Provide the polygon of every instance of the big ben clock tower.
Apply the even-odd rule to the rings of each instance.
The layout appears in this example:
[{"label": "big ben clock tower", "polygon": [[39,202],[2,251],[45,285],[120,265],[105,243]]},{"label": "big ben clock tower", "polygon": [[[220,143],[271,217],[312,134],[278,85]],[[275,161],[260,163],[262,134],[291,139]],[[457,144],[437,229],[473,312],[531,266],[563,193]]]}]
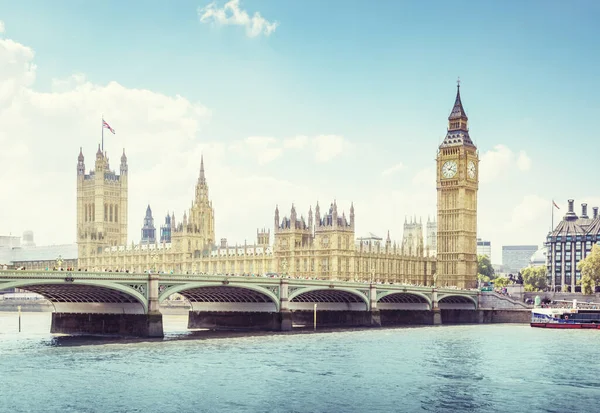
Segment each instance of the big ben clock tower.
[{"label": "big ben clock tower", "polygon": [[438,221],[437,244],[437,285],[442,286],[455,286],[461,288],[475,288],[477,283],[477,254],[476,250],[477,224],[477,197],[479,173],[478,164],[478,152],[469,135],[468,126],[468,119],[461,101],[459,81],[454,106],[448,119],[448,129],[447,134],[438,151],[437,160],[437,207]]}]

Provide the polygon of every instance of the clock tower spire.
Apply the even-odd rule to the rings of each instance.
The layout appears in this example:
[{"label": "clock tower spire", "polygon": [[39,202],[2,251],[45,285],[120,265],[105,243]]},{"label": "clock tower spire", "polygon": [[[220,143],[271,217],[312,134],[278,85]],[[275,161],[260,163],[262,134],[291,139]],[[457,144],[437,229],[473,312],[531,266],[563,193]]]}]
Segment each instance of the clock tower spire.
[{"label": "clock tower spire", "polygon": [[449,116],[447,133],[439,148],[437,158],[437,204],[438,212],[437,255],[437,277],[439,286],[456,286],[462,288],[474,288],[477,282],[477,257],[476,248],[477,226],[478,156],[478,152],[469,135],[468,118],[462,104],[460,93],[460,81],[458,81],[455,103]]}]

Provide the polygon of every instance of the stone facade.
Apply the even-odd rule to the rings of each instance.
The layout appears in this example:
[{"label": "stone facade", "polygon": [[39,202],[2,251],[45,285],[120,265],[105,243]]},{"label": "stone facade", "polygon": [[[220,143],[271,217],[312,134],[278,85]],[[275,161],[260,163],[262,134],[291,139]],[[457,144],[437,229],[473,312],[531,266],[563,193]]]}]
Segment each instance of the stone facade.
[{"label": "stone facade", "polygon": [[123,153],[120,177],[109,170],[108,157],[98,150],[95,170],[86,175],[81,152],[78,165],[78,223],[79,267],[83,269],[110,270],[216,273],[225,274],[263,274],[276,273],[299,277],[339,280],[386,282],[432,285],[437,270],[439,286],[475,287],[477,274],[476,227],[478,177],[478,152],[468,135],[467,119],[458,92],[455,105],[449,118],[448,133],[438,152],[437,163],[438,219],[427,223],[427,247],[424,246],[423,225],[415,219],[405,225],[403,241],[399,244],[393,243],[388,233],[387,239],[374,242],[355,239],[355,212],[352,204],[347,217],[334,200],[324,212],[318,204],[310,208],[306,219],[292,206],[288,217],[280,217],[277,207],[274,216],[274,240],[270,245],[270,230],[257,231],[257,241],[253,245],[229,246],[224,238],[217,247],[214,224],[214,210],[209,197],[203,159],[191,209],[185,213],[181,222],[176,222],[174,215],[168,217],[161,229],[160,240],[154,243],[127,244],[127,162]]},{"label": "stone facade", "polygon": [[121,158],[120,175],[110,170],[109,159],[106,153],[102,152],[99,144],[95,162],[95,169],[86,174],[85,169],[84,156],[81,150],[78,157],[77,172],[77,240],[79,257],[88,257],[99,253],[107,246],[125,245],[127,241],[127,232],[128,172],[127,159],[124,151]]},{"label": "stone facade", "polygon": [[[218,247],[215,242],[214,225],[214,210],[208,196],[208,186],[202,161],[193,203],[190,211],[185,213],[182,222],[176,223],[174,216],[169,217],[170,242],[161,242],[117,245],[112,238],[107,242],[105,237],[90,238],[89,233],[101,233],[100,229],[111,223],[109,214],[107,224],[104,215],[91,216],[93,226],[86,221],[78,222],[78,230],[86,236],[80,238],[79,268],[91,270],[129,271],[140,272],[147,271],[234,274],[286,274],[296,277],[357,281],[403,282],[430,286],[435,268],[435,260],[424,254],[422,231],[411,231],[411,246],[408,242],[402,247],[391,241],[389,234],[385,243],[355,243],[355,211],[351,205],[348,219],[344,213],[338,213],[337,202],[331,203],[329,209],[323,213],[317,203],[313,214],[312,207],[308,213],[308,220],[298,214],[293,205],[288,217],[280,217],[277,207],[274,216],[274,241],[270,246],[270,230],[257,230],[257,241],[252,245],[229,246],[224,239]],[[78,196],[82,205],[93,202],[85,196]],[[101,154],[99,166],[103,166],[105,157]],[[106,180],[104,184],[109,188],[113,181]],[[94,248],[88,248],[93,241]],[[417,240],[412,247],[412,239]],[[96,231],[85,230],[91,227]]]},{"label": "stone facade", "polygon": [[438,212],[437,253],[437,267],[438,285],[451,285],[463,288],[475,288],[477,281],[477,247],[476,243],[477,221],[478,163],[478,152],[469,135],[467,115],[462,105],[459,84],[454,106],[450,115],[447,134],[439,149],[437,159],[437,193],[438,197],[437,208]]}]

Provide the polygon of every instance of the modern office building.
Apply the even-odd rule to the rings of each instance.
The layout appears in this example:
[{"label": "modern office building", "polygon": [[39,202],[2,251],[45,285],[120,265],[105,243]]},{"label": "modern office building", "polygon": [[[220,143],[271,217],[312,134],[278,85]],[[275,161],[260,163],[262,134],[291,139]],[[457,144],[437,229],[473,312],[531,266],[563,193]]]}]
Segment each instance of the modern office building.
[{"label": "modern office building", "polygon": [[481,255],[486,256],[491,260],[492,259],[491,252],[491,241],[482,240],[481,238],[477,238],[477,256]]},{"label": "modern office building", "polygon": [[535,245],[510,245],[502,247],[502,263],[506,268],[509,273],[516,273],[530,264],[530,260],[533,254],[537,251],[539,247]]},{"label": "modern office building", "polygon": [[562,220],[547,237],[546,243],[548,260],[547,264],[548,284],[554,291],[561,290],[564,286],[571,291],[579,290],[577,283],[581,278],[581,274],[577,267],[578,262],[586,257],[591,251],[593,244],[600,243],[600,218],[598,214],[598,207],[593,207],[593,214],[591,218],[587,215],[587,204],[583,203],[581,207],[581,216],[577,216],[574,210],[574,200],[570,199],[568,203],[568,210]]},{"label": "modern office building", "polygon": [[48,268],[59,267],[67,268],[77,266],[78,253],[76,244],[68,244],[37,246],[33,240],[33,232],[29,231],[24,231],[23,238],[16,236],[0,236],[0,267],[8,266],[17,268],[24,267],[35,270],[44,270]]}]

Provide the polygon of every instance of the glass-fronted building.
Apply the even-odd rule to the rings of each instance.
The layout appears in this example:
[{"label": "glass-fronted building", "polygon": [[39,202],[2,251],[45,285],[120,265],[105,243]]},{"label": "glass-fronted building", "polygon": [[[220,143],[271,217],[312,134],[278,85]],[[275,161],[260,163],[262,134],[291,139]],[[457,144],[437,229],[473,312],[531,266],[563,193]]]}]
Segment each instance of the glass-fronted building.
[{"label": "glass-fronted building", "polygon": [[491,242],[486,240],[482,240],[481,238],[477,238],[477,255],[487,256],[490,260],[491,262]]},{"label": "glass-fronted building", "polygon": [[502,263],[508,272],[516,275],[520,271],[528,266],[532,255],[537,251],[539,247],[535,245],[510,245],[502,247]]},{"label": "glass-fronted building", "polygon": [[548,285],[555,291],[561,290],[563,285],[567,286],[569,291],[580,291],[580,287],[577,285],[581,278],[581,274],[577,267],[578,262],[586,257],[591,251],[593,244],[600,243],[600,218],[598,214],[598,207],[593,207],[593,214],[591,218],[587,215],[587,204],[582,204],[581,217],[574,212],[574,200],[568,200],[568,211],[562,220],[547,237],[546,245],[548,249],[547,258]]}]

